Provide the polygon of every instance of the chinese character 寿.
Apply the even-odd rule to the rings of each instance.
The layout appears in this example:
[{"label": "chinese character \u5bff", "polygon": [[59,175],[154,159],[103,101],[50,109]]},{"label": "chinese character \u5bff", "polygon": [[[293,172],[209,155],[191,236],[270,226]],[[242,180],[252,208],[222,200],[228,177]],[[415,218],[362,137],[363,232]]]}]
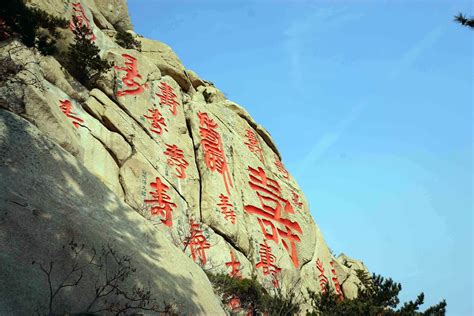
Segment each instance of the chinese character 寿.
[{"label": "chinese character \u5bff", "polygon": [[173,145],[165,144],[167,148],[166,149],[164,153],[166,155],[170,157],[167,160],[167,164],[171,167],[175,166],[176,173],[176,177],[182,179],[186,178],[185,170],[188,166],[188,162],[185,160],[183,150],[179,149],[177,145]]},{"label": "chinese character \u5bff", "polygon": [[226,262],[225,264],[227,267],[231,267],[232,271],[229,274],[231,277],[239,279],[243,277],[242,276],[240,270],[239,270],[241,263],[237,260],[236,259],[233,251],[230,251],[231,260],[230,262]]},{"label": "chinese character \u5bff", "polygon": [[172,87],[167,84],[163,82],[161,82],[161,86],[159,87],[161,91],[161,94],[156,94],[160,99],[160,104],[163,105],[168,105],[172,114],[175,116],[177,115],[177,106],[180,104],[174,99],[178,96],[174,93]]},{"label": "chinese character \u5bff", "polygon": [[220,194],[219,198],[221,202],[217,204],[221,210],[221,212],[226,220],[230,219],[232,224],[235,224],[236,220],[236,215],[235,213],[233,204],[229,203],[229,197],[225,196],[224,194]]},{"label": "chinese character \u5bff", "polygon": [[332,280],[334,284],[336,293],[339,297],[340,301],[344,299],[344,296],[339,282],[337,277],[336,272],[334,268],[334,262],[332,261],[330,261],[331,269],[331,271],[333,275]]},{"label": "chinese character \u5bff", "polygon": [[144,90],[143,86],[139,84],[139,83],[135,81],[136,78],[141,79],[142,77],[138,72],[138,68],[137,59],[130,55],[126,54],[122,54],[122,56],[125,60],[125,66],[123,67],[113,66],[117,70],[125,71],[127,73],[122,77],[122,81],[125,86],[129,88],[128,90],[122,90],[117,92],[118,97],[126,95],[137,95],[143,92]]},{"label": "chinese character \u5bff", "polygon": [[200,126],[201,144],[203,149],[205,162],[208,168],[212,171],[216,171],[221,174],[222,174],[227,193],[230,194],[229,186],[233,188],[223,146],[220,134],[216,130],[218,126],[212,119],[210,119],[207,113],[197,112],[200,122]]},{"label": "chinese character \u5bff", "polygon": [[[259,215],[258,221],[264,235],[267,240],[272,240],[276,243],[278,243],[280,235],[283,245],[289,254],[295,267],[299,268],[299,263],[295,243],[300,242],[300,238],[296,233],[303,234],[299,224],[283,217],[283,212],[293,214],[295,214],[290,202],[282,197],[281,187],[276,181],[267,177],[265,171],[260,167],[256,170],[249,166],[250,176],[249,186],[256,192],[261,204],[261,208],[251,205],[244,206],[244,210],[251,214]],[[284,227],[284,229],[275,226],[276,223]],[[270,228],[271,232],[267,231],[266,227]]]},{"label": "chinese character \u5bff", "polygon": [[197,258],[203,266],[207,262],[205,250],[210,248],[210,244],[202,233],[202,229],[201,231],[200,226],[197,222],[196,224],[191,218],[190,223],[190,236],[185,239],[185,245],[190,247],[191,254],[194,261],[196,262]]},{"label": "chinese character \u5bff", "polygon": [[150,112],[150,116],[144,115],[144,117],[150,121],[151,126],[150,131],[151,131],[159,135],[163,134],[163,130],[168,131],[166,127],[166,124],[164,118],[161,114],[158,109],[149,109],[148,111]]},{"label": "chinese character \u5bff", "polygon": [[292,197],[293,201],[298,208],[301,209],[303,204],[303,203],[299,201],[299,197],[298,194],[293,191],[292,192]]},{"label": "chinese character \u5bff", "polygon": [[247,142],[243,143],[249,148],[249,150],[257,155],[259,159],[262,163],[264,162],[263,157],[263,152],[256,135],[255,134],[251,129],[246,129],[246,134]]},{"label": "chinese character \u5bff", "polygon": [[323,265],[319,258],[318,258],[316,262],[316,266],[320,273],[318,277],[321,290],[322,294],[326,293],[326,285],[328,281],[328,279],[324,274],[324,270]]},{"label": "chinese character \u5bff", "polygon": [[72,105],[70,101],[66,99],[67,100],[60,100],[60,106],[59,106],[62,112],[68,117],[72,119],[74,127],[77,128],[84,122],[83,119],[80,118],[74,115],[77,115],[72,112],[71,113]]},{"label": "chinese character \u5bff", "polygon": [[278,282],[277,275],[281,270],[281,268],[277,267],[275,261],[275,256],[271,253],[272,248],[268,245],[266,240],[264,240],[264,243],[260,244],[260,248],[259,252],[260,256],[260,261],[256,264],[256,268],[262,267],[262,271],[265,276],[270,274],[274,277],[272,281],[275,287],[278,288]]},{"label": "chinese character \u5bff", "polygon": [[170,196],[166,193],[169,188],[166,184],[163,183],[159,177],[156,177],[156,182],[152,182],[150,185],[154,191],[149,191],[153,199],[143,201],[147,204],[152,204],[151,211],[151,215],[158,215],[164,217],[161,221],[164,224],[169,227],[172,227],[172,212],[174,207],[175,209],[177,205],[171,201]]},{"label": "chinese character \u5bff", "polygon": [[285,167],[284,168],[283,164],[280,159],[276,156],[275,157],[275,161],[274,163],[280,173],[282,173],[284,178],[287,179],[289,178],[289,174]]},{"label": "chinese character \u5bff", "polygon": [[73,10],[73,16],[71,19],[69,26],[71,31],[75,32],[77,28],[80,28],[84,26],[90,31],[90,40],[95,42],[96,38],[96,37],[93,32],[91,26],[90,21],[87,17],[83,7],[82,6],[80,2],[76,3],[72,3]]}]

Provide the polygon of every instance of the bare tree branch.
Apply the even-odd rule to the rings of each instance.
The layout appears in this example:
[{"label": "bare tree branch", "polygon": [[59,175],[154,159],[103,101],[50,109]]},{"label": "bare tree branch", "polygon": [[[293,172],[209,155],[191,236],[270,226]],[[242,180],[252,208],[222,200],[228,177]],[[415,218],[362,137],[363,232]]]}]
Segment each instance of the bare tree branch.
[{"label": "bare tree branch", "polygon": [[50,261],[48,266],[33,261],[33,264],[38,264],[41,271],[46,275],[49,289],[48,306],[48,315],[57,314],[54,310],[54,302],[63,289],[70,287],[76,289],[87,274],[91,273],[97,277],[94,283],[93,297],[83,310],[84,312],[89,313],[111,312],[117,315],[142,311],[147,311],[169,315],[174,314],[176,304],[171,304],[164,302],[163,305],[158,304],[156,299],[152,297],[151,291],[143,287],[135,285],[129,290],[130,283],[129,279],[136,270],[133,266],[131,256],[125,255],[120,255],[110,243],[102,247],[101,254],[97,256],[97,251],[93,248],[90,249],[91,256],[87,259],[84,244],[80,245],[71,240],[71,243],[62,247],[65,251],[69,249],[72,253],[72,262],[69,268],[58,284],[53,285],[53,269],[55,265],[53,260]]}]

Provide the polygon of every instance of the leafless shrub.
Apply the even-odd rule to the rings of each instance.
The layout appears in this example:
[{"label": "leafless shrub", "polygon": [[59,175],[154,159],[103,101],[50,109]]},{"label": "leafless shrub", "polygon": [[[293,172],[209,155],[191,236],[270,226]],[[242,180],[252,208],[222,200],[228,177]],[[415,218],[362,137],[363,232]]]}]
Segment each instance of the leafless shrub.
[{"label": "leafless shrub", "polygon": [[20,107],[23,103],[24,91],[27,86],[31,86],[40,90],[40,91],[44,91],[44,87],[42,81],[42,76],[39,65],[39,61],[33,58],[26,58],[23,60],[19,56],[29,49],[15,41],[6,41],[4,46],[0,47],[0,50],[6,49],[0,55],[0,82],[0,106],[6,107],[6,108],[15,106]]},{"label": "leafless shrub", "polygon": [[62,277],[53,274],[61,273],[55,269],[58,263],[51,259],[48,264],[33,261],[33,265],[38,265],[46,277],[49,289],[48,298],[48,315],[58,314],[54,309],[55,302],[63,290],[67,288],[77,288],[85,278],[86,274],[93,275],[97,278],[94,282],[92,299],[82,308],[82,313],[112,313],[120,315],[138,312],[152,312],[167,315],[176,315],[177,305],[165,302],[159,304],[149,289],[135,285],[130,289],[126,285],[137,269],[132,265],[132,257],[128,255],[120,255],[111,244],[104,245],[98,253],[93,247],[86,253],[84,244],[80,245],[73,240],[68,245],[64,245],[63,250],[72,252],[72,262]]}]

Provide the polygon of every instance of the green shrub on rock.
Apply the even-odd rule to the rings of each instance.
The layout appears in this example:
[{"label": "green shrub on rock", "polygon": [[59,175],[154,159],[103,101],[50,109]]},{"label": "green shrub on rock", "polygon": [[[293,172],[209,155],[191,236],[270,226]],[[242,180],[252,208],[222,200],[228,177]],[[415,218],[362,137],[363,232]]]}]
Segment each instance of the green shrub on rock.
[{"label": "green shrub on rock", "polygon": [[135,49],[140,51],[141,49],[141,43],[133,37],[134,36],[121,28],[117,27],[117,33],[115,37],[115,40],[117,44],[124,48],[129,49]]},{"label": "green shrub on rock", "polygon": [[9,0],[0,6],[0,40],[5,40],[9,38],[17,38],[27,46],[36,48],[45,55],[51,55],[57,53],[56,44],[56,40],[59,36],[58,28],[67,28],[68,22],[66,19],[55,17],[42,10],[36,8],[32,8],[26,5],[23,0]]},{"label": "green shrub on rock", "polygon": [[276,289],[275,293],[271,294],[257,281],[256,276],[250,279],[244,278],[234,278],[226,274],[214,274],[207,272],[208,277],[217,293],[221,298],[224,305],[229,305],[233,299],[238,299],[241,309],[252,313],[252,315],[293,315],[298,314],[300,309],[297,295],[295,291],[291,291],[284,296],[280,289]]},{"label": "green shrub on rock", "polygon": [[316,293],[308,289],[309,297],[309,303],[312,307],[312,311],[307,311],[307,315],[314,316],[318,315],[331,316],[347,315],[390,316],[419,316],[423,315],[430,316],[444,316],[446,312],[446,303],[444,300],[422,312],[418,311],[424,300],[424,295],[422,292],[415,300],[404,303],[401,307],[397,308],[400,301],[398,297],[401,288],[401,284],[393,281],[391,278],[386,279],[379,275],[374,274],[371,276],[366,272],[362,270],[357,270],[358,277],[362,283],[359,289],[357,298],[341,300],[334,292],[332,292],[327,284],[325,293]]},{"label": "green shrub on rock", "polygon": [[87,26],[79,24],[76,18],[73,18],[73,23],[78,26],[74,28],[74,42],[70,44],[68,51],[64,57],[63,55],[63,63],[72,76],[88,88],[92,88],[100,77],[113,66],[111,63],[101,59],[100,54],[100,49],[95,45],[91,39],[93,35],[92,31]]}]

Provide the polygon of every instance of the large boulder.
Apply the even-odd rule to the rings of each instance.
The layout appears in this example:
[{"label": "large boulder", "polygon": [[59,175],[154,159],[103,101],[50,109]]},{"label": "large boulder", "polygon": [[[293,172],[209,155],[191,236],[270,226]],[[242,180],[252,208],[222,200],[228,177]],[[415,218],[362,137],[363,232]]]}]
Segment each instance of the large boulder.
[{"label": "large boulder", "polygon": [[185,71],[185,68],[178,57],[169,46],[161,42],[144,38],[139,38],[141,45],[141,54],[151,59],[164,75],[168,75],[174,79],[184,91],[188,92],[191,88],[192,84],[188,76]]},{"label": "large boulder", "polygon": [[98,10],[105,18],[115,28],[119,28],[125,30],[132,30],[132,24],[128,12],[128,8],[126,0],[94,0],[96,6]]}]

